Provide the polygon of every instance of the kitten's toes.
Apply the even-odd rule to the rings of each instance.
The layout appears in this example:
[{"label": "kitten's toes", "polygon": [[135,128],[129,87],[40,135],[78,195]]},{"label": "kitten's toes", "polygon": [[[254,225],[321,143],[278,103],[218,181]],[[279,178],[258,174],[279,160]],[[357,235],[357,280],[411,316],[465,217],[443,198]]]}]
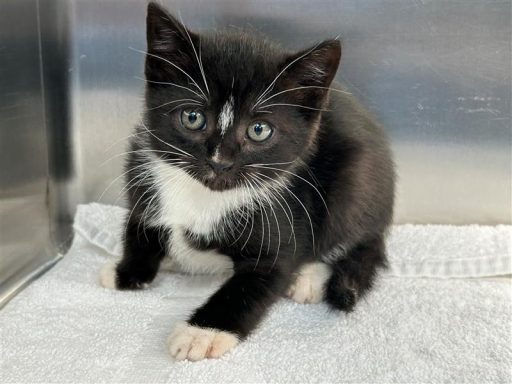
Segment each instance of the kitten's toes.
[{"label": "kitten's toes", "polygon": [[287,296],[298,303],[304,304],[305,303],[318,303],[323,300],[325,283],[330,274],[329,267],[323,263],[310,263],[312,264],[307,264],[301,268],[297,277],[294,283],[292,283],[287,293]]},{"label": "kitten's toes", "polygon": [[346,312],[352,312],[357,302],[357,292],[352,289],[346,289],[344,290],[338,290],[335,295],[328,295],[328,302],[332,308]]},{"label": "kitten's toes", "polygon": [[104,288],[113,289],[117,289],[117,280],[116,263],[112,261],[109,261],[101,268],[100,273],[100,283]]},{"label": "kitten's toes", "polygon": [[122,289],[120,290],[129,289],[145,289],[150,285],[147,283],[142,281],[134,276],[129,275],[125,274],[120,275],[120,273],[117,269],[117,263],[113,261],[109,261],[104,265],[100,271],[100,284],[104,287],[110,289]]},{"label": "kitten's toes", "polygon": [[333,276],[326,285],[325,297],[328,304],[334,309],[346,312],[351,312],[354,308],[358,299],[358,292],[354,283],[347,280],[347,278]]},{"label": "kitten's toes", "polygon": [[288,297],[296,302],[301,304],[310,303],[317,303],[321,301],[322,297],[322,289],[317,287],[309,276],[305,276],[299,275],[294,283],[290,287],[287,293]]},{"label": "kitten's toes", "polygon": [[217,358],[223,355],[237,345],[239,341],[235,335],[228,332],[188,325],[187,323],[181,322],[174,329],[168,339],[168,347],[171,355],[178,361],[187,359],[192,361],[196,361],[208,358]]}]

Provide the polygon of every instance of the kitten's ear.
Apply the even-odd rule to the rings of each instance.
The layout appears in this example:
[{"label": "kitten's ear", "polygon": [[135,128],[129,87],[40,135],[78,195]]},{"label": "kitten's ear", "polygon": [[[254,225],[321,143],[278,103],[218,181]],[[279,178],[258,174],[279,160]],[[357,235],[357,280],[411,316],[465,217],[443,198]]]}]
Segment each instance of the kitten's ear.
[{"label": "kitten's ear", "polygon": [[179,21],[159,5],[153,2],[149,2],[147,9],[147,16],[146,20],[147,26],[147,48],[149,53],[159,54],[160,53],[166,53],[170,54],[184,49],[186,52],[190,47],[190,43],[189,39],[193,41],[197,39],[195,35],[187,30]]},{"label": "kitten's ear", "polygon": [[147,10],[147,51],[145,67],[145,75],[148,80],[157,81],[170,81],[179,82],[187,77],[194,75],[194,51],[199,45],[199,36],[187,30],[184,25],[160,6],[153,2],[149,2]]},{"label": "kitten's ear", "polygon": [[337,71],[341,56],[341,44],[339,40],[327,40],[315,46],[288,57],[285,64],[286,72],[285,77],[287,81],[291,81],[302,86],[308,86],[329,87]]}]

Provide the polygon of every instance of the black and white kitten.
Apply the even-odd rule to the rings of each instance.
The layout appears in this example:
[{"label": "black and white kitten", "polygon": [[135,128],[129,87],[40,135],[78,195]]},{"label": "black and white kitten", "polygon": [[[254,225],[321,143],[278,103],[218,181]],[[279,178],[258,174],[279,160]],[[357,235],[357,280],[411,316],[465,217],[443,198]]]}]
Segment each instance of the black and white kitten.
[{"label": "black and white kitten", "polygon": [[328,40],[300,52],[290,53],[270,42],[242,33],[216,32],[198,35],[189,31],[179,22],[156,4],[150,3],[147,14],[146,107],[142,124],[136,128],[126,165],[130,213],[127,218],[122,261],[102,269],[101,279],[103,286],[120,289],[142,289],[155,278],[164,257],[171,258],[177,270],[192,273],[216,273],[230,271],[232,275],[187,321],[175,327],[168,342],[171,355],[178,359],[198,360],[223,355],[252,332],[273,303],[285,295],[300,303],[315,303],[324,300],[335,310],[351,311],[359,298],[369,290],[379,269],[386,265],[384,235],[392,219],[394,192],[394,170],[387,139],[383,131],[347,93],[331,86],[341,55],[340,41]]}]

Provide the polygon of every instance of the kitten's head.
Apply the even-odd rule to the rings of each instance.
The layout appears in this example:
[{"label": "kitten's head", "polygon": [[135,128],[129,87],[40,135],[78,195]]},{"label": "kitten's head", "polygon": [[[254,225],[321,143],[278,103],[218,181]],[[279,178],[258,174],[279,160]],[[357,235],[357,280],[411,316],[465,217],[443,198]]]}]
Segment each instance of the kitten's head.
[{"label": "kitten's head", "polygon": [[249,183],[256,187],[271,180],[277,180],[286,175],[278,169],[287,169],[306,159],[314,148],[322,111],[327,102],[328,88],[336,72],[342,50],[338,40],[329,40],[297,53],[289,53],[269,42],[246,34],[221,32],[202,35],[193,33],[155,3],[149,3],[147,18],[147,50],[145,73],[147,82],[145,120],[151,147],[166,161],[182,168],[212,190],[225,190]]}]

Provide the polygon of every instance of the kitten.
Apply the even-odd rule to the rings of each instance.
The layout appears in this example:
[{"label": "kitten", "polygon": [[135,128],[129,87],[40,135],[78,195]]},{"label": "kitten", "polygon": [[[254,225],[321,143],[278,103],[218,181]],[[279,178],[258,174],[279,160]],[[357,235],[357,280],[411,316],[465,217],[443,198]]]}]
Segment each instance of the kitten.
[{"label": "kitten", "polygon": [[124,235],[124,255],[119,263],[105,266],[101,274],[102,285],[119,289],[142,289],[155,278],[164,257],[169,257],[180,271],[192,273],[219,273],[231,271],[231,277],[187,321],[176,326],[168,341],[170,353],[176,360],[219,357],[231,349],[254,330],[272,304],[285,295],[300,303],[316,303],[324,300],[331,308],[348,312],[371,287],[379,268],[386,266],[384,235],[392,219],[394,192],[394,173],[390,150],[384,132],[347,93],[331,85],[339,64],[342,49],[338,40],[328,40],[300,52],[290,53],[270,42],[243,33],[219,32],[199,35],[191,32],[158,5],[149,3],[147,16],[146,107],[142,124],[136,128],[126,164],[130,210]]}]

